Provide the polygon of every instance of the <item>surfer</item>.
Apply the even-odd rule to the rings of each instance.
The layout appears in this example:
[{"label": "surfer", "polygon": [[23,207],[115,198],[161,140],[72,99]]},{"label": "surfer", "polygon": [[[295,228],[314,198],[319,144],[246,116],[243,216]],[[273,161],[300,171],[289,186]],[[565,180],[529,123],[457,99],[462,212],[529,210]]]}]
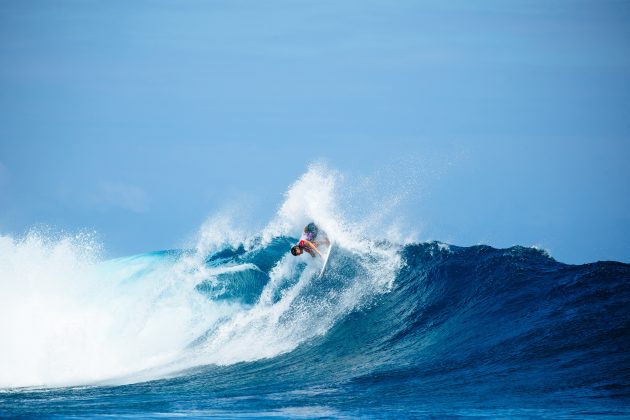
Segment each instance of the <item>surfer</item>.
[{"label": "surfer", "polygon": [[292,255],[298,256],[305,252],[309,253],[313,257],[318,255],[323,258],[322,254],[317,248],[321,245],[329,245],[330,243],[325,233],[318,228],[315,224],[312,222],[304,227],[303,233],[298,244],[292,247],[291,250]]}]

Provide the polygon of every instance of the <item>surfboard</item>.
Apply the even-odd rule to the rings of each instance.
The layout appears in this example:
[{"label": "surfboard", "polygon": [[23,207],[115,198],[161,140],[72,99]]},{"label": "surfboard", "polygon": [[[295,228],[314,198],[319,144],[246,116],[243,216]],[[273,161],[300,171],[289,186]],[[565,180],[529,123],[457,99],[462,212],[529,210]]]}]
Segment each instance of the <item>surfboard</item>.
[{"label": "surfboard", "polygon": [[334,245],[333,241],[330,241],[330,243],[327,247],[327,249],[323,249],[324,252],[322,252],[323,258],[323,262],[319,277],[323,277],[322,276],[327,267],[329,259],[332,249]]}]

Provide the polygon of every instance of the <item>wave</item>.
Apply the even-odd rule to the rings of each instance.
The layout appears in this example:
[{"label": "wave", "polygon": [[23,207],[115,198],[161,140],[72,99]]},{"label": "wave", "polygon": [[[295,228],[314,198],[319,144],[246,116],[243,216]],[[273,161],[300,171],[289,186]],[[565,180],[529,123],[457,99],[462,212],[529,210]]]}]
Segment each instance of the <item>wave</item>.
[{"label": "wave", "polygon": [[[49,241],[34,232],[21,239],[0,238],[0,334],[6,338],[0,351],[0,388],[131,383],[184,376],[189,383],[212,381],[214,389],[247,389],[255,383],[267,390],[287,391],[295,383],[314,392],[326,392],[327,386],[345,384],[367,398],[404,387],[397,399],[446,396],[458,393],[533,395],[552,399],[562,395],[594,397],[629,397],[630,378],[630,318],[626,309],[630,298],[630,265],[614,262],[571,265],[560,263],[539,249],[522,247],[498,249],[487,246],[460,247],[439,243],[402,243],[380,234],[375,240],[364,235],[368,229],[355,219],[350,224],[335,207],[335,178],[316,168],[292,185],[277,216],[260,231],[250,235],[233,227],[227,216],[214,217],[202,229],[195,246],[185,250],[163,251],[103,261],[89,236]],[[294,257],[287,253],[300,227],[313,219],[335,238],[336,246],[323,277],[309,256]],[[316,191],[323,197],[317,204],[304,204],[304,194]]]}]

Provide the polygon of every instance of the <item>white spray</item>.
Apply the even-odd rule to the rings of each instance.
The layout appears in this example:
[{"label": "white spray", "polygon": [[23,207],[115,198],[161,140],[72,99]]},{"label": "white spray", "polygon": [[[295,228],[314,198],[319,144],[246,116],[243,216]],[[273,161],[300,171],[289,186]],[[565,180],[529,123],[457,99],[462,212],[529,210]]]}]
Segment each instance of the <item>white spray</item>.
[{"label": "white spray", "polygon": [[[39,233],[30,233],[22,238],[0,237],[0,388],[28,386],[58,386],[103,383],[123,383],[159,378],[190,367],[207,364],[228,364],[272,357],[292,350],[314,337],[325,334],[336,322],[374,297],[389,290],[401,263],[396,246],[367,239],[366,231],[382,239],[390,227],[376,225],[373,218],[350,218],[351,203],[344,202],[343,175],[320,165],[314,165],[289,188],[277,214],[260,233],[249,233],[235,228],[227,216],[212,217],[201,229],[194,254],[176,257],[155,253],[107,261],[100,261],[96,243],[88,236],[68,237],[52,240]],[[257,269],[249,263],[239,267],[209,267],[204,262],[208,255],[226,246],[264,247],[277,236],[299,236],[303,225],[314,220],[361,269],[358,278],[340,280],[341,286],[322,294],[309,294],[318,269],[310,264],[304,270],[304,259],[286,254],[269,273],[270,279],[258,302],[251,306],[212,300],[197,291],[196,286],[226,271]],[[297,281],[274,298],[288,278],[297,277]]]}]

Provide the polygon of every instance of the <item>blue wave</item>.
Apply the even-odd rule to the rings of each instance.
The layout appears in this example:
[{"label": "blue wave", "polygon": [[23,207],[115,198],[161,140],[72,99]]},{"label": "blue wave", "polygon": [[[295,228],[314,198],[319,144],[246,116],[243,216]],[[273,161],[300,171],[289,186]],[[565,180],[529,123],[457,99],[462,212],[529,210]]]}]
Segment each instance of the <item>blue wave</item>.
[{"label": "blue wave", "polygon": [[[402,260],[391,289],[384,293],[372,294],[337,320],[325,334],[315,334],[292,350],[269,358],[220,366],[215,364],[194,367],[169,378],[122,386],[97,386],[75,389],[13,390],[0,393],[2,415],[157,415],[161,413],[227,416],[272,415],[282,417],[328,417],[345,416],[390,417],[435,415],[536,416],[630,416],[630,265],[613,261],[571,266],[557,261],[541,250],[521,247],[497,249],[488,246],[456,247],[435,242],[403,246],[397,251]],[[226,247],[204,258],[206,268],[239,267],[244,269],[223,271],[196,284],[196,291],[212,301],[234,302],[251,307],[258,302],[272,278],[271,273],[286,254],[293,238],[279,237],[264,246]],[[322,278],[312,280],[300,290],[300,300],[316,305],[342,298],[334,292],[361,287],[365,269],[353,252],[339,248],[330,259],[330,266]],[[277,302],[298,283],[303,265],[274,289],[273,302]],[[178,259],[187,252],[174,251],[154,255],[159,259]],[[190,345],[199,349],[214,336],[211,330]]]}]

